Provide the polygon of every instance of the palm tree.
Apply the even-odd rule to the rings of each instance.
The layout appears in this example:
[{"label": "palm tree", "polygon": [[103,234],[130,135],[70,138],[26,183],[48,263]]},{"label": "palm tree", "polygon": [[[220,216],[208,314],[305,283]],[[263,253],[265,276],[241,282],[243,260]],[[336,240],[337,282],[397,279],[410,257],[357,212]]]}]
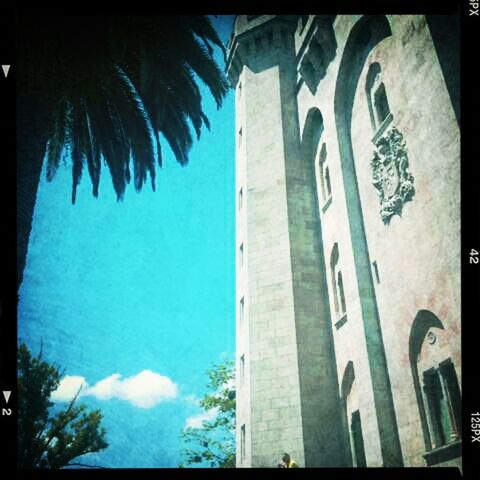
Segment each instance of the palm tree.
[{"label": "palm tree", "polygon": [[17,289],[22,279],[37,190],[44,159],[46,163],[47,179],[52,180],[66,146],[72,156],[72,203],[76,198],[76,190],[86,165],[92,184],[92,194],[97,197],[102,164],[108,166],[118,201],[122,198],[132,175],[135,188],[138,192],[149,178],[154,189],[156,164],[162,165],[160,133],[164,136],[179,163],[185,166],[192,141],[191,125],[198,139],[203,125],[209,128],[209,122],[202,109],[198,79],[204,82],[220,107],[228,89],[227,80],[213,58],[213,46],[219,46],[225,55],[224,47],[208,18],[204,16],[52,16],[44,17],[17,15]]}]

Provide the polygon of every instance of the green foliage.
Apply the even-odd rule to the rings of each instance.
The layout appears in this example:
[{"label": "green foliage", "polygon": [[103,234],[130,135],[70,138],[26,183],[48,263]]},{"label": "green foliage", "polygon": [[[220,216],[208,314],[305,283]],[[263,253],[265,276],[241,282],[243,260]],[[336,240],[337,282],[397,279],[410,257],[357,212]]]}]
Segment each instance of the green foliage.
[{"label": "green foliage", "polygon": [[19,347],[17,361],[18,377],[18,468],[61,468],[68,465],[76,458],[87,453],[100,451],[109,446],[105,440],[106,430],[101,426],[102,414],[100,410],[88,412],[85,405],[75,405],[80,390],[66,408],[53,415],[50,410],[53,404],[49,397],[58,387],[62,374],[55,366],[49,364],[41,359],[41,351],[38,357],[33,357],[24,343]]},{"label": "green foliage", "polygon": [[187,446],[182,452],[183,462],[180,467],[197,465],[224,468],[235,468],[235,390],[234,381],[235,377],[234,362],[228,361],[222,364],[213,365],[207,372],[208,377],[207,392],[200,402],[201,408],[206,412],[216,412],[215,418],[210,421],[204,421],[201,428],[189,427],[183,429],[181,436]]}]

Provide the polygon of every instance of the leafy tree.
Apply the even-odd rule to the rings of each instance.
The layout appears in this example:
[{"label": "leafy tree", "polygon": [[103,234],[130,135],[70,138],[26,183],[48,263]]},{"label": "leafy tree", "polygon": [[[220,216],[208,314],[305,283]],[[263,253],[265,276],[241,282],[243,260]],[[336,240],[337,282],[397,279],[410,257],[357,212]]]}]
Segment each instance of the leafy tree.
[{"label": "leafy tree", "polygon": [[235,377],[234,362],[228,361],[222,364],[215,365],[207,371],[209,382],[207,386],[207,392],[201,400],[200,405],[205,412],[216,412],[215,418],[210,421],[204,421],[202,427],[187,427],[183,429],[181,436],[188,446],[182,451],[183,462],[180,467],[196,465],[207,465],[211,467],[228,468],[235,468],[235,390],[234,381]]},{"label": "leafy tree", "polygon": [[93,195],[97,197],[102,164],[109,169],[117,199],[121,200],[132,177],[136,191],[140,190],[149,177],[154,188],[156,164],[162,165],[160,134],[164,136],[179,163],[185,166],[193,140],[192,129],[198,139],[203,125],[209,128],[209,122],[202,108],[198,79],[207,85],[219,108],[229,88],[226,77],[213,58],[213,47],[218,46],[226,53],[223,45],[207,16],[193,15],[133,16],[121,15],[71,16],[51,15],[35,16],[19,11],[16,19],[17,47],[17,213],[18,234],[17,265],[17,286],[21,283],[38,184],[45,154],[47,158],[47,179],[51,180],[60,163],[64,147],[68,147],[72,157],[72,202],[75,202],[77,186],[86,167],[91,178]]},{"label": "leafy tree", "polygon": [[50,411],[53,403],[50,399],[52,392],[56,390],[60,382],[61,374],[57,368],[42,360],[42,352],[37,357],[33,357],[25,344],[19,346],[17,363],[18,377],[18,468],[61,468],[72,464],[72,460],[87,453],[104,450],[108,445],[105,439],[106,431],[101,425],[102,415],[100,410],[86,412],[86,405],[75,405],[80,390],[66,408],[55,414]]}]

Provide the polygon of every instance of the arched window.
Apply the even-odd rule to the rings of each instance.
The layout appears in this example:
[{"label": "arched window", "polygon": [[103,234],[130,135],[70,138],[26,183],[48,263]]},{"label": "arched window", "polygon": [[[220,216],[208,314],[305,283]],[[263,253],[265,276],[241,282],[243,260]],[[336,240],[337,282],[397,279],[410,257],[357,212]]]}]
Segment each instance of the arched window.
[{"label": "arched window", "polygon": [[377,89],[376,87],[373,97],[373,100],[376,117],[379,124],[383,123],[389,114],[390,112],[389,106],[384,84],[381,82]]},{"label": "arched window", "polygon": [[363,437],[360,414],[360,410],[355,410],[357,411],[352,412],[350,423],[350,431],[352,442],[352,449],[354,465],[356,467],[367,467],[365,454]]},{"label": "arched window", "polygon": [[427,410],[431,436],[432,436],[432,447],[437,448],[453,442],[460,438],[461,426],[461,399],[457,376],[451,359],[447,359],[437,366],[434,366],[423,372],[423,392]]},{"label": "arched window", "polygon": [[243,354],[240,358],[240,386],[242,386],[244,385],[245,377],[245,355]]},{"label": "arched window", "polygon": [[418,404],[426,451],[425,458],[428,465],[439,463],[455,455],[461,436],[461,396],[459,383],[454,364],[449,354],[447,338],[442,322],[431,312],[426,310],[420,310],[417,315],[412,326],[409,349],[413,381]]},{"label": "arched window", "polygon": [[246,427],[244,423],[241,427],[240,432],[240,459],[242,463],[245,461],[246,455]]},{"label": "arched window", "polygon": [[346,321],[346,303],[344,289],[344,283],[341,269],[339,267],[339,254],[338,243],[335,243],[331,253],[330,262],[332,285],[333,294],[336,318],[335,326],[338,330]]},{"label": "arched window", "polygon": [[327,160],[327,147],[325,142],[321,142],[324,131],[324,124],[322,115],[318,108],[314,107],[309,110],[305,122],[304,133],[302,136],[302,143],[305,149],[305,155],[312,164],[317,183],[317,191],[320,210],[325,213],[332,200],[332,190],[331,185],[330,172]]},{"label": "arched window", "polygon": [[240,301],[239,308],[239,316],[240,324],[242,325],[244,321],[244,314],[245,306],[244,297],[242,297]]},{"label": "arched window", "polygon": [[344,427],[348,432],[352,465],[356,467],[365,467],[367,466],[362,427],[359,401],[355,383],[355,372],[353,362],[349,361],[346,366],[341,383],[341,400],[344,419]]},{"label": "arched window", "polygon": [[321,199],[323,204],[322,209],[324,211],[326,210],[327,204],[331,202],[332,191],[331,190],[330,172],[327,163],[327,153],[326,144],[322,143],[320,150],[318,163],[319,171],[320,188],[322,197]]},{"label": "arched window", "polygon": [[367,75],[366,84],[366,93],[369,111],[373,130],[377,132],[386,121],[390,114],[390,110],[386,90],[382,78],[381,66],[376,62],[370,65]]},{"label": "arched window", "polygon": [[332,249],[330,260],[330,265],[332,281],[332,286],[334,302],[335,311],[338,316],[339,308],[337,288],[336,271],[338,263],[339,257],[338,245],[339,244],[335,243]]}]

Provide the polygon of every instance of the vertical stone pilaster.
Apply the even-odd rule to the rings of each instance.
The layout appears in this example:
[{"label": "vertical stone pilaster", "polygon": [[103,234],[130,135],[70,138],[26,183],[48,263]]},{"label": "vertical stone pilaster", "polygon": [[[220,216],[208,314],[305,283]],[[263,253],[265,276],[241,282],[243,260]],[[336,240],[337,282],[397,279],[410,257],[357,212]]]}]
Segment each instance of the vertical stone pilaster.
[{"label": "vertical stone pilaster", "polygon": [[[296,60],[293,35],[297,23],[288,17],[260,16],[249,21],[245,15],[236,20],[235,35],[230,45],[229,68],[230,79],[237,89],[237,131],[242,130],[242,145],[237,145],[237,191],[244,191],[242,210],[237,209],[237,251],[240,244],[244,245],[244,265],[237,269],[237,304],[243,297],[245,304],[243,323],[237,319],[237,356],[248,355],[245,365],[245,384],[239,388],[237,398],[237,466],[274,467],[285,450],[302,466],[342,466],[346,464],[341,412],[335,364],[319,216],[315,202],[316,189],[311,164],[304,158],[301,150],[296,99]],[[241,425],[246,431],[245,458],[241,458]],[[239,73],[237,65],[238,58],[243,63]]]}]

